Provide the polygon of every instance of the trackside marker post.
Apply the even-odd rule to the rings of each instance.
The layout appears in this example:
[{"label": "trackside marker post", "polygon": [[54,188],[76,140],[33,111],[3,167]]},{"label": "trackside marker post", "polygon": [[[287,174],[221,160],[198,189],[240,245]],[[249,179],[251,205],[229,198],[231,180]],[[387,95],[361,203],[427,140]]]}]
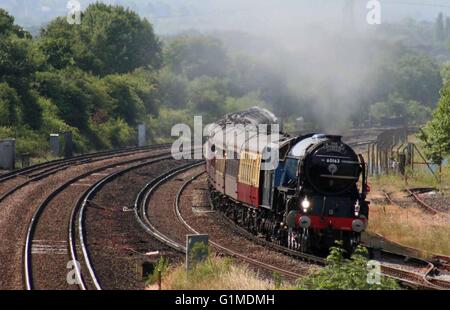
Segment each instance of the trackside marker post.
[{"label": "trackside marker post", "polygon": [[197,234],[193,235],[186,235],[186,271],[190,271],[197,264],[206,260],[208,256],[208,248],[209,236],[206,234]]}]

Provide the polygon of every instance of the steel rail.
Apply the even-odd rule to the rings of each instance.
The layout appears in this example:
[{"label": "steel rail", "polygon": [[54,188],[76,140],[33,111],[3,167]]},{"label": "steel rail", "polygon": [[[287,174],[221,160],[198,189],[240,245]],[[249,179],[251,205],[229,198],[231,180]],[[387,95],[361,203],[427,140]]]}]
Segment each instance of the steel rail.
[{"label": "steel rail", "polygon": [[16,170],[0,175],[0,183],[15,177],[39,170],[43,168],[47,168],[51,166],[63,164],[68,163],[72,163],[81,160],[94,158],[104,156],[115,154],[120,154],[129,152],[131,153],[135,153],[138,151],[142,151],[149,150],[157,148],[166,148],[170,147],[170,144],[159,144],[150,146],[140,147],[126,148],[114,150],[109,150],[91,153],[85,154],[80,155],[65,159],[58,159],[45,162]]},{"label": "steel rail", "polygon": [[[82,155],[79,157],[66,160],[58,160],[45,163],[41,165],[37,165],[26,168],[27,170],[13,172],[4,179],[0,179],[0,183],[18,176],[22,176],[26,173],[42,170],[43,166],[48,164],[54,168],[52,169],[48,169],[43,172],[36,174],[32,176],[24,182],[10,189],[0,196],[0,203],[4,201],[9,196],[17,191],[33,182],[38,181],[65,169],[76,164],[79,165],[96,161],[102,160],[101,157],[112,155],[107,158],[115,158],[128,153],[131,154],[143,153],[147,151],[163,149],[169,145],[161,144],[163,145],[157,145],[141,148],[120,150],[117,154],[113,151],[95,153],[86,155]],[[79,159],[84,156],[83,160]],[[86,157],[90,157],[87,160]]]},{"label": "steel rail", "polygon": [[[302,277],[302,275],[291,271],[280,268],[276,266],[272,265],[256,260],[232,250],[219,244],[216,242],[210,240],[210,243],[217,249],[221,252],[233,257],[235,257],[252,264],[263,268],[267,270],[278,272],[285,275],[295,279]],[[186,187],[192,182],[199,177],[205,173],[201,172],[185,182],[180,188],[177,194],[174,204],[174,210],[176,214],[179,221],[189,230],[193,233],[198,235],[200,233],[186,222],[186,220],[182,216],[180,211],[179,204],[181,196]]]},{"label": "steel rail", "polygon": [[[156,155],[151,155],[145,158],[134,159],[102,166],[89,171],[75,177],[67,181],[49,194],[41,204],[36,209],[28,226],[24,249],[24,277],[26,289],[29,290],[33,289],[31,263],[31,257],[32,239],[40,216],[49,203],[58,195],[73,183],[74,183],[95,173],[101,172],[101,171],[118,166],[148,159],[153,159],[159,156],[163,156],[163,154]],[[69,225],[69,236],[71,257],[76,259],[76,248],[73,244],[74,236],[74,231],[72,225]],[[78,283],[81,289],[85,289],[85,285],[83,280],[80,276]],[[72,208],[71,218],[75,216],[75,208]],[[79,273],[77,264],[74,265],[78,275]]]},{"label": "steel rail", "polygon": [[[120,176],[131,171],[145,166],[154,164],[172,158],[171,156],[164,157],[148,161],[134,165],[113,173],[105,177],[98,181],[88,189],[85,193],[78,201],[74,210],[79,210],[78,219],[78,228],[79,240],[81,247],[84,261],[88,269],[91,279],[95,286],[96,290],[102,290],[101,286],[90,258],[91,257],[86,243],[86,239],[84,235],[84,212],[88,204],[101,189],[104,185],[110,182]],[[77,271],[80,279],[81,277],[81,271]]]}]

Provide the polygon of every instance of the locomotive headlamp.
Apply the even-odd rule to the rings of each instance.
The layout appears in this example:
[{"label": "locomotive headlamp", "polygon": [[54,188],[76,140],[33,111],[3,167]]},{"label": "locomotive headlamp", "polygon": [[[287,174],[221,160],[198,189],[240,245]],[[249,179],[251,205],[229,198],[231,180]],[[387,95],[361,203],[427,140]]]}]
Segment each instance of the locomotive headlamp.
[{"label": "locomotive headlamp", "polygon": [[310,202],[307,197],[305,197],[301,204],[304,212],[306,213],[310,206]]},{"label": "locomotive headlamp", "polygon": [[354,213],[356,217],[358,217],[360,212],[360,205],[358,200],[357,199],[355,206]]}]

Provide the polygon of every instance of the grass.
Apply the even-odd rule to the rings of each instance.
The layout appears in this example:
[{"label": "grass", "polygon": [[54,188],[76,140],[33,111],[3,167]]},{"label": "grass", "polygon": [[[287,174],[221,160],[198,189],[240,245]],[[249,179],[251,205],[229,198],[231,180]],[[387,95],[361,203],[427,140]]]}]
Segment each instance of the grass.
[{"label": "grass", "polygon": [[[283,283],[279,275],[274,274],[272,279],[262,277],[246,265],[234,263],[232,259],[214,256],[199,264],[192,270],[186,274],[185,265],[178,265],[170,268],[162,275],[162,289],[169,290],[299,290],[326,290],[349,289],[400,289],[396,282],[381,276],[381,282],[370,284],[368,280],[369,271],[367,267],[367,259],[359,254],[366,253],[366,249],[360,248],[350,259],[344,258],[344,250],[334,246],[326,260],[330,263],[325,267],[312,269],[309,274],[293,283]],[[157,289],[157,285],[147,287],[151,289]]]},{"label": "grass", "polygon": [[[450,226],[449,219],[441,216],[443,215],[433,215],[424,212],[418,208],[411,208],[405,209],[392,205],[371,205],[370,212],[369,231],[381,234],[387,238],[394,241],[426,252],[439,254],[450,255]],[[390,174],[371,177],[370,180],[372,188],[378,190],[382,190],[390,193],[402,191],[407,187],[411,188],[422,187],[434,187],[439,189],[448,195],[448,190],[450,186],[450,165],[443,166],[441,177],[441,183],[433,176],[429,170],[423,167],[418,168],[413,171],[407,170],[407,183],[405,183],[405,177],[398,174]]]},{"label": "grass", "polygon": [[428,169],[422,167],[414,170],[408,169],[407,173],[406,182],[405,177],[399,174],[388,174],[369,177],[369,181],[373,188],[383,190],[389,192],[401,191],[406,187],[412,188],[423,187],[434,187],[439,189],[446,188],[450,188],[450,165],[443,166],[441,177],[441,182],[438,181]]},{"label": "grass", "polygon": [[449,220],[441,215],[431,215],[417,208],[411,208],[405,209],[392,205],[372,205],[370,209],[370,218],[368,231],[381,234],[387,238],[396,242],[431,253],[450,255],[450,229]]},{"label": "grass", "polygon": [[168,272],[164,275],[162,283],[162,289],[171,290],[267,290],[276,288],[276,281],[268,280],[263,278],[256,272],[250,269],[247,265],[235,264],[232,259],[213,256],[203,263],[199,264],[191,271],[186,274],[185,265],[180,265],[169,268]]},{"label": "grass", "polygon": [[[441,182],[434,176],[423,161],[423,160],[416,150],[414,152],[414,160],[416,163],[412,171],[411,167],[406,167],[406,183],[405,180],[405,176],[398,174],[391,173],[391,174],[375,176],[369,176],[369,181],[372,185],[373,188],[380,189],[390,192],[398,191],[402,190],[406,187],[414,188],[415,187],[425,187],[446,188],[450,188],[450,164],[442,165]],[[408,142],[414,143],[421,153],[425,155],[425,151],[423,147],[423,143],[417,138],[415,134],[408,135]],[[446,159],[450,162],[450,158]],[[419,161],[423,164],[418,164]]]}]

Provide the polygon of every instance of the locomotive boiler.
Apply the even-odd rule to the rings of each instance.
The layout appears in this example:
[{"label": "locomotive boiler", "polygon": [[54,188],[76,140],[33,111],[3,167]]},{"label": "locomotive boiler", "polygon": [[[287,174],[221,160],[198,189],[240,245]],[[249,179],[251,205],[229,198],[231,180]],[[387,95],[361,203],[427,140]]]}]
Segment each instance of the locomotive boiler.
[{"label": "locomotive boiler", "polygon": [[368,224],[367,182],[363,157],[342,141],[340,136],[321,134],[311,134],[293,137],[278,130],[278,121],[274,114],[265,109],[255,107],[245,111],[229,114],[219,121],[208,126],[208,134],[205,145],[206,168],[211,195],[215,206],[236,222],[253,233],[264,237],[269,240],[296,250],[313,253],[326,252],[338,240],[342,241],[344,247],[351,253],[359,243],[361,234]]}]

